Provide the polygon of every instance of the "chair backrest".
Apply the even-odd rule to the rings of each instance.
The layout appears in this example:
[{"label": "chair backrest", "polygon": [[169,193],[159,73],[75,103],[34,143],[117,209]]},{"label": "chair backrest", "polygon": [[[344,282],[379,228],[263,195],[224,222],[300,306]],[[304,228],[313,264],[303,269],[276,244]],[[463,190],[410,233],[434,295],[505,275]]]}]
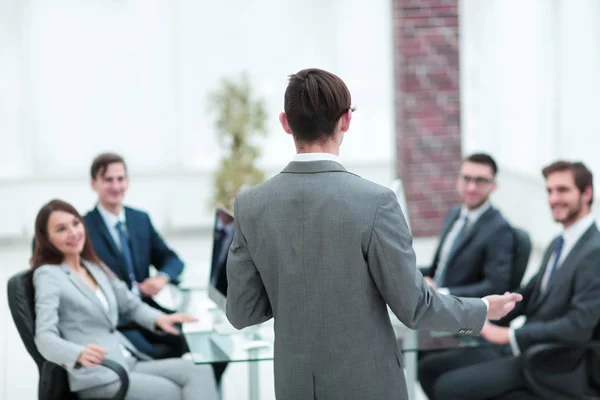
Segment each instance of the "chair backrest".
[{"label": "chair backrest", "polygon": [[592,342],[586,358],[586,371],[588,375],[590,388],[594,391],[596,395],[600,395],[600,322],[596,327],[593,334],[592,338]]},{"label": "chair backrest", "polygon": [[39,399],[50,400],[75,400],[76,396],[70,392],[66,372],[63,368],[44,359],[37,349],[34,339],[35,333],[35,298],[33,282],[33,275],[31,270],[26,270],[18,273],[9,279],[7,287],[8,302],[12,317],[21,338],[27,350],[38,366],[40,376],[39,385]]},{"label": "chair backrest", "polygon": [[513,264],[511,274],[510,290],[513,291],[519,288],[528,265],[532,247],[532,243],[529,234],[524,230],[513,226],[514,237],[513,258]]}]

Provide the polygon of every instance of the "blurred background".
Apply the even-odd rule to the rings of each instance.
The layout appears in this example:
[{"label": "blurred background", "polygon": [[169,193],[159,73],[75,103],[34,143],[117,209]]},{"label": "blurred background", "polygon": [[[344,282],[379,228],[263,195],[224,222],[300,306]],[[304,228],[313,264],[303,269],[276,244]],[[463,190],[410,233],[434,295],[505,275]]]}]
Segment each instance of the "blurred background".
[{"label": "blurred background", "polygon": [[[296,154],[291,138],[282,131],[278,122],[288,75],[304,68],[319,67],[338,74],[348,85],[356,111],[341,151],[345,168],[385,186],[401,178],[419,263],[429,263],[447,209],[458,202],[455,187],[461,156],[477,151],[489,152],[498,162],[500,170],[493,201],[510,222],[529,231],[535,248],[528,275],[537,270],[540,252],[559,228],[551,221],[540,168],[559,158],[582,161],[600,175],[598,107],[600,103],[600,4],[599,0],[273,0],[208,2],[195,0],[0,0],[0,272],[5,282],[15,272],[27,268],[35,216],[40,206],[52,198],[63,198],[84,213],[95,205],[96,197],[90,186],[89,167],[94,156],[106,150],[122,154],[129,165],[130,186],[125,203],[149,212],[156,226],[186,263],[186,280],[207,285],[213,217],[212,199],[231,174],[215,179],[223,158],[231,155],[231,142],[216,123],[224,114],[213,94],[231,94],[231,84],[264,108],[264,135],[249,129],[246,136],[261,152],[254,166],[268,178],[281,170]],[[5,331],[0,337],[0,398],[8,400],[36,398],[37,370],[18,337],[5,303],[0,310]],[[1,302],[7,303],[4,284]]]}]

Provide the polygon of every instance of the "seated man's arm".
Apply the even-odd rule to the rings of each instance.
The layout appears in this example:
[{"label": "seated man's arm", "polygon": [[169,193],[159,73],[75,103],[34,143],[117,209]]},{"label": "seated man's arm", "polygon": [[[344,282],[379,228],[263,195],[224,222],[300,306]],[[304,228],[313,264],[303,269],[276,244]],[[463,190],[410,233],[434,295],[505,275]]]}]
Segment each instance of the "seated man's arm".
[{"label": "seated man's arm", "polygon": [[183,262],[173,250],[169,248],[161,236],[154,227],[149,216],[147,215],[150,232],[151,256],[150,263],[160,272],[158,273],[168,278],[169,281],[176,281],[182,273],[184,266]]},{"label": "seated man's arm", "polygon": [[513,263],[514,234],[512,229],[509,225],[505,225],[494,234],[489,242],[485,247],[485,262],[481,267],[483,270],[483,279],[475,283],[465,285],[448,287],[449,294],[466,297],[481,297],[493,294],[501,294],[509,290]]},{"label": "seated man's arm", "polygon": [[240,329],[267,321],[273,316],[270,302],[260,275],[251,257],[246,240],[240,227],[240,208],[236,197],[234,212],[234,234],[232,243],[229,250],[226,269],[228,283],[226,309],[226,314],[230,322],[235,328]]},{"label": "seated man's arm", "polygon": [[514,330],[514,336],[516,344],[521,352],[534,344],[560,342],[584,343],[590,340],[594,330],[600,319],[600,276],[598,272],[600,267],[600,250],[592,253],[578,266],[573,278],[575,282],[563,282],[573,285],[573,296],[565,313],[561,317],[548,321],[541,321],[531,322],[518,329]]},{"label": "seated man's arm", "polygon": [[412,237],[394,193],[388,190],[382,194],[375,218],[367,251],[368,266],[374,281],[383,298],[401,322],[408,327],[414,329],[429,329],[453,332],[480,333],[486,319],[487,307],[481,299],[459,298],[438,293],[427,285],[422,275],[416,267],[415,254],[412,245]]}]

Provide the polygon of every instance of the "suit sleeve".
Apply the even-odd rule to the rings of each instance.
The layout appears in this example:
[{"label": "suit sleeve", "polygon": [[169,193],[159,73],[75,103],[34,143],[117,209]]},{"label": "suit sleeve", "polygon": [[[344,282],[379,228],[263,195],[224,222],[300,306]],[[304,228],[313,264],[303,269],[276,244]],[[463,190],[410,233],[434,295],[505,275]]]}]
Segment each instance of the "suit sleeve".
[{"label": "suit sleeve", "polygon": [[57,273],[59,268],[55,266],[39,267],[33,275],[33,281],[35,289],[35,311],[36,315],[35,328],[35,335],[34,339],[36,346],[43,357],[47,360],[71,370],[76,367],[77,360],[84,347],[66,340],[61,337],[58,327],[60,302],[60,277]]},{"label": "suit sleeve", "polygon": [[485,260],[483,266],[483,279],[478,282],[467,285],[448,287],[450,294],[467,297],[480,297],[495,294],[501,294],[509,290],[513,261],[514,234],[512,228],[507,224],[494,233],[492,240],[488,241],[485,250]]},{"label": "suit sleeve", "polygon": [[519,348],[522,352],[533,344],[547,342],[559,342],[584,343],[590,340],[597,324],[600,319],[600,275],[598,271],[600,267],[600,251],[595,251],[588,256],[576,270],[573,281],[572,298],[565,313],[561,317],[546,321],[538,321],[526,323],[523,327],[515,330],[515,337]]},{"label": "suit sleeve", "polygon": [[234,231],[233,241],[230,247],[226,267],[228,284],[226,308],[227,317],[233,326],[238,329],[264,322],[273,317],[272,308],[261,277],[251,257],[246,240],[240,228],[240,209],[238,197],[235,202]]},{"label": "suit sleeve", "polygon": [[401,322],[411,329],[427,329],[456,332],[480,333],[487,315],[487,307],[481,299],[462,298],[438,293],[430,288],[417,268],[415,255],[412,245],[412,238],[398,202],[393,192],[387,190],[382,194],[376,213],[367,252],[367,262],[372,277],[383,298]]},{"label": "suit sleeve", "polygon": [[168,276],[170,281],[176,281],[182,273],[184,266],[183,262],[173,250],[169,248],[159,233],[155,229],[149,216],[147,215],[150,234],[151,258],[150,262],[158,271]]},{"label": "suit sleeve", "polygon": [[156,331],[155,321],[159,316],[163,315],[163,313],[145,303],[128,289],[127,285],[116,276],[109,276],[109,279],[116,298],[119,311],[119,314],[123,316],[127,319],[135,322],[141,326],[151,331]]}]

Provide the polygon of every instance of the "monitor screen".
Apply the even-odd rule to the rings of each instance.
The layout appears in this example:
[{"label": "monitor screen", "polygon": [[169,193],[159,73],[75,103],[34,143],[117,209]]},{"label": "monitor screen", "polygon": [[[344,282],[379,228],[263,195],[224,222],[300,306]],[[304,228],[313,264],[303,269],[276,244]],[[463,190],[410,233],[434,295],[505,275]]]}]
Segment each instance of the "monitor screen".
[{"label": "monitor screen", "polygon": [[233,239],[233,223],[234,219],[231,212],[223,208],[217,208],[215,212],[215,219],[213,229],[213,244],[209,288],[209,298],[219,307],[225,311],[225,301],[227,293],[227,283],[226,268],[228,251]]}]

